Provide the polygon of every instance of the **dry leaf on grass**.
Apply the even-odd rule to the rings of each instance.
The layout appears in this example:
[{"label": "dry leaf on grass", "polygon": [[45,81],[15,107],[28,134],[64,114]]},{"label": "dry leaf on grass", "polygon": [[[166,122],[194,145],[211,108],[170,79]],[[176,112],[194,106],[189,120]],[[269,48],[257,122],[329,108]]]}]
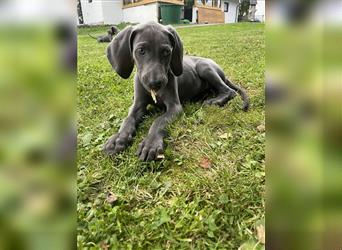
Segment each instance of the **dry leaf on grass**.
[{"label": "dry leaf on grass", "polygon": [[108,250],[109,248],[109,244],[108,246],[105,242],[101,242],[100,244],[100,248],[104,250]]},{"label": "dry leaf on grass", "polygon": [[260,132],[265,132],[265,125],[263,124],[259,124],[261,125],[257,126],[257,130]]},{"label": "dry leaf on grass", "polygon": [[115,202],[118,198],[114,193],[110,192],[107,194],[106,201],[111,204]]},{"label": "dry leaf on grass", "polygon": [[263,244],[265,244],[265,229],[263,225],[261,224],[256,227],[257,233],[257,235],[258,241],[262,243]]},{"label": "dry leaf on grass", "polygon": [[228,134],[226,133],[223,134],[218,137],[222,139],[227,139],[228,138]]},{"label": "dry leaf on grass", "polygon": [[155,158],[160,160],[165,159],[165,156],[162,154],[160,154]]},{"label": "dry leaf on grass", "polygon": [[202,158],[200,162],[200,166],[205,169],[209,169],[210,168],[212,164],[209,158],[205,157],[203,158]]}]

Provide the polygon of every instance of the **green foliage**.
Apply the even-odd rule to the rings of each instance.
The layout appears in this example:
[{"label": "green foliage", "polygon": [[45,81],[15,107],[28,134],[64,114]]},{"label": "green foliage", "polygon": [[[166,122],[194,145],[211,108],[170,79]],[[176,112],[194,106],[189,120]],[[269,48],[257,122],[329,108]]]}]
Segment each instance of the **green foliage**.
[{"label": "green foliage", "polygon": [[249,12],[250,0],[242,0],[240,4],[239,11],[239,20],[246,20]]},{"label": "green foliage", "polygon": [[184,5],[187,6],[193,6],[194,4],[194,0],[184,0]]},{"label": "green foliage", "polygon": [[[221,66],[232,81],[246,88],[251,100],[251,110],[246,113],[241,110],[241,100],[237,97],[224,107],[206,106],[196,103],[184,105],[184,114],[168,127],[170,136],[166,139],[167,148],[164,161],[148,163],[139,162],[135,154],[137,146],[146,135],[153,120],[160,114],[154,108],[139,128],[131,147],[112,159],[105,157],[101,152],[101,147],[107,138],[117,131],[132,102],[133,90],[133,75],[127,80],[121,79],[111,68],[104,53],[106,45],[97,43],[87,35],[88,30],[84,28],[79,32],[78,89],[78,132],[79,136],[78,153],[78,248],[83,249],[172,249],[237,249],[246,242],[257,242],[255,224],[264,217],[265,155],[264,151],[265,133],[257,130],[258,125],[264,124],[264,74],[265,62],[264,25],[245,23],[241,24],[183,28],[178,29],[186,53],[211,58]],[[113,192],[117,197],[116,203],[110,204],[106,201],[107,192]],[[210,160],[210,168],[205,169],[200,166],[200,160],[205,157]],[[91,28],[92,32],[101,33],[105,28]]]},{"label": "green foliage", "polygon": [[186,24],[190,24],[190,21],[188,19],[184,19],[180,21],[182,22],[180,23]]}]

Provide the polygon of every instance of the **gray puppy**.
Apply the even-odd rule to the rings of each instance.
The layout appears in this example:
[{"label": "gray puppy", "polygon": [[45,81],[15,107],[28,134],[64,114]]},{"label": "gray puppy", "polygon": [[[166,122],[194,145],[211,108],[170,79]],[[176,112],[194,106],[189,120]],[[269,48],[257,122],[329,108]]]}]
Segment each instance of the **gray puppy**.
[{"label": "gray puppy", "polygon": [[113,26],[108,30],[106,35],[102,35],[97,37],[95,37],[90,34],[88,34],[90,37],[95,39],[100,43],[111,42],[114,36],[118,33],[119,33],[119,29],[117,27]]},{"label": "gray puppy", "polygon": [[166,135],[166,126],[182,112],[182,102],[197,100],[202,96],[212,91],[216,93],[215,97],[206,100],[205,104],[214,104],[222,106],[235,97],[237,92],[243,98],[243,110],[247,111],[249,104],[249,100],[244,90],[230,82],[226,77],[222,69],[212,59],[190,56],[183,56],[183,46],[180,38],[175,30],[169,26],[164,26],[154,22],[127,27],[118,34],[109,45],[107,49],[107,56],[114,70],[122,77],[128,79],[135,64],[137,68],[134,84],[134,100],[128,115],[122,124],[117,134],[110,137],[104,146],[104,152],[112,156],[123,150],[128,146],[136,132],[136,128],[146,113],[147,104],[154,104],[164,108],[165,112],[154,121],[146,138],[140,143],[137,153],[140,160],[149,161],[162,157],[164,146],[163,140]]}]

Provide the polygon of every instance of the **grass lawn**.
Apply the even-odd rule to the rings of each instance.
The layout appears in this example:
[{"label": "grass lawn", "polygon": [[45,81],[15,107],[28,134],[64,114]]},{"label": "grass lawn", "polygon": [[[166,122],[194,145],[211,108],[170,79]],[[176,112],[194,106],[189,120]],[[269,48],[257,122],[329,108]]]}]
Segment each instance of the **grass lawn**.
[{"label": "grass lawn", "polygon": [[[214,106],[203,106],[199,103],[184,104],[184,113],[168,128],[170,136],[166,139],[167,147],[164,160],[160,162],[144,163],[139,161],[135,155],[138,145],[147,134],[149,126],[158,115],[158,111],[153,110],[138,129],[133,145],[112,160],[102,155],[101,148],[107,138],[116,132],[125,117],[132,102],[134,73],[126,80],[120,78],[111,68],[105,54],[106,44],[99,44],[86,33],[101,34],[106,28],[79,28],[78,35],[78,232],[77,240],[79,249],[237,249],[244,244],[243,249],[252,249],[258,241],[256,226],[263,222],[265,206],[265,133],[259,125],[264,124],[265,112],[264,84],[265,48],[264,24],[242,23],[240,24],[184,28],[178,29],[186,53],[210,58],[216,61],[224,70],[229,78],[246,89],[251,99],[251,110],[246,113],[241,110],[242,101],[238,96],[222,108]],[[258,244],[255,249],[261,249],[263,244]]]}]

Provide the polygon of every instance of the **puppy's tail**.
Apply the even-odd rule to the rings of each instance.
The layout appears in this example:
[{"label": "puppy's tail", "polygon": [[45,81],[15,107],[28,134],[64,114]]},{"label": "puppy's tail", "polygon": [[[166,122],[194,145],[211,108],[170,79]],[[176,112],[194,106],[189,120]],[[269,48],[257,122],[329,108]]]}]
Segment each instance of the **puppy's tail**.
[{"label": "puppy's tail", "polygon": [[228,86],[234,90],[240,95],[242,100],[243,100],[243,108],[242,106],[243,111],[248,111],[250,105],[249,98],[245,90],[242,88],[234,84],[226,78],[225,77],[225,82]]},{"label": "puppy's tail", "polygon": [[97,38],[88,33],[88,36],[92,38],[97,40]]}]

